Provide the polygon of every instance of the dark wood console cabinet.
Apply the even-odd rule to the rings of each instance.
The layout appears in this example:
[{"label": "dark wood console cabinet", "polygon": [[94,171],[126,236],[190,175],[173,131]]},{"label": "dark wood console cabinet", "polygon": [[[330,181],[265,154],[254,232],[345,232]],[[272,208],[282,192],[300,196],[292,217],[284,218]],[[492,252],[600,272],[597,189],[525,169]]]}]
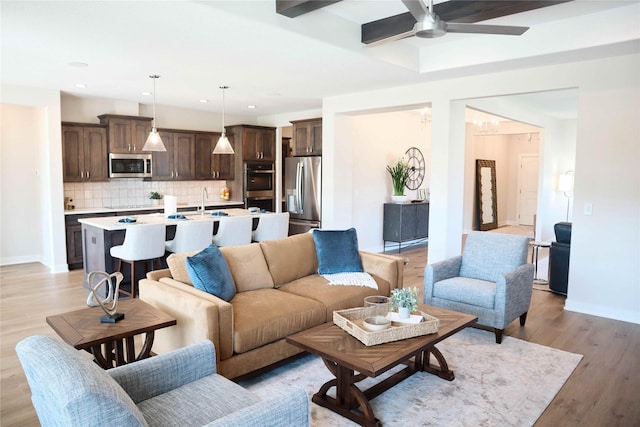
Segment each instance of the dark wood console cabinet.
[{"label": "dark wood console cabinet", "polygon": [[383,232],[383,241],[386,248],[386,241],[398,243],[398,252],[401,251],[403,242],[428,238],[429,210],[429,202],[420,202],[414,203],[408,202],[403,204],[389,203],[384,203]]}]

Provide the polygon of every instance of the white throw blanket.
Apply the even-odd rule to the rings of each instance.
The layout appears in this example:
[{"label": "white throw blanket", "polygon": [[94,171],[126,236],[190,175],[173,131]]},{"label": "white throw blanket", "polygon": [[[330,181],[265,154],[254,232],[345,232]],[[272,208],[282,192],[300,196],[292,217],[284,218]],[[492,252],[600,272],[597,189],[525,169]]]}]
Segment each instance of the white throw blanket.
[{"label": "white throw blanket", "polygon": [[371,275],[365,272],[343,272],[345,273],[325,274],[321,276],[327,280],[329,285],[359,286],[369,287],[377,290],[378,288],[377,284]]}]

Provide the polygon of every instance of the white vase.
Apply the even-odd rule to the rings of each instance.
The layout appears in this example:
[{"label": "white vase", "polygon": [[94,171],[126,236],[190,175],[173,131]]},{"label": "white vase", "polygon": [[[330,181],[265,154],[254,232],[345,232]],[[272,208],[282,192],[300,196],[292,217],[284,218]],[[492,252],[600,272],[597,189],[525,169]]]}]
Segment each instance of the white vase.
[{"label": "white vase", "polygon": [[404,195],[393,195],[392,194],[391,199],[393,203],[397,203],[399,204],[404,203],[408,200],[408,196]]},{"label": "white vase", "polygon": [[398,307],[398,317],[401,319],[409,319],[410,317],[410,312],[409,308],[405,307]]}]

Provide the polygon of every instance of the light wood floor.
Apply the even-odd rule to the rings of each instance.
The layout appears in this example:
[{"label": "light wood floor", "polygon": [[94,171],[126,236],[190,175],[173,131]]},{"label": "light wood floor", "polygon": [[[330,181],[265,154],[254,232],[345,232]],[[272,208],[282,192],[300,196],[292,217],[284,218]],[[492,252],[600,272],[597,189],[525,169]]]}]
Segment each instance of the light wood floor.
[{"label": "light wood floor", "polygon": [[[640,405],[637,401],[640,390],[640,325],[622,322],[564,311],[564,298],[548,292],[534,290],[531,308],[524,329],[515,321],[506,329],[505,334],[536,343],[584,355],[584,359],[537,422],[535,426],[640,426]],[[82,271],[52,275],[41,264],[26,264],[15,266],[0,267],[0,335],[1,427],[39,425],[30,400],[30,391],[14,350],[16,343],[25,337],[36,334],[56,336],[45,320],[46,316],[72,310],[84,308],[87,292],[81,287]],[[423,270],[427,260],[426,246],[403,250],[402,255],[410,260],[405,271],[405,285],[422,288]]]}]

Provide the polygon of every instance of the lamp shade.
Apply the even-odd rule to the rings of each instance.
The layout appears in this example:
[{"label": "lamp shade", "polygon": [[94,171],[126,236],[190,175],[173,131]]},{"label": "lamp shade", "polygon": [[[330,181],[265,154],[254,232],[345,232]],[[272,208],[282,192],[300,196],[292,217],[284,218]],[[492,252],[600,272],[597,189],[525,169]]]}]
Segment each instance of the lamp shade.
[{"label": "lamp shade", "polygon": [[569,192],[573,190],[574,183],[574,179],[573,175],[567,173],[559,176],[558,185],[558,191],[565,192]]},{"label": "lamp shade", "polygon": [[141,151],[167,151],[156,128],[153,127]]},{"label": "lamp shade", "polygon": [[233,154],[235,153],[232,146],[231,146],[230,142],[226,136],[226,133],[223,132],[216,145],[213,151],[213,154]]}]

